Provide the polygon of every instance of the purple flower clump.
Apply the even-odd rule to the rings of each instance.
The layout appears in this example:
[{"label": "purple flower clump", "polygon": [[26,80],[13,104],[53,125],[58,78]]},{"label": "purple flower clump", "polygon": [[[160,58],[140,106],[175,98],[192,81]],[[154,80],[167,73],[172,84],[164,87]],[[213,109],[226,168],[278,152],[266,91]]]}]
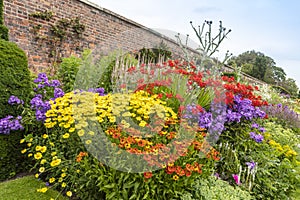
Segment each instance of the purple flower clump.
[{"label": "purple flower clump", "polygon": [[18,118],[13,118],[15,117],[8,115],[10,116],[8,116],[4,118],[0,119],[0,134],[10,134],[11,131],[22,130],[24,129],[22,125],[21,124],[22,117],[20,116],[16,117]]},{"label": "purple flower clump", "polygon": [[10,97],[8,101],[8,102],[10,105],[21,104],[23,105],[24,103],[24,101],[19,99],[19,98],[13,95],[11,96]]},{"label": "purple flower clump", "polygon": [[245,118],[247,120],[251,120],[254,118],[264,118],[265,116],[265,112],[261,110],[257,107],[255,107],[252,105],[252,101],[248,99],[242,99],[241,96],[237,95],[234,98],[234,102],[233,106],[228,108],[227,113],[227,122],[240,122],[241,118]]},{"label": "purple flower clump", "polygon": [[43,101],[43,98],[41,94],[37,94],[30,102],[32,110],[33,109],[35,109],[35,112],[37,121],[43,121],[47,118],[46,117],[45,115],[48,110],[52,108],[51,107],[49,101]]},{"label": "purple flower clump", "polygon": [[250,138],[251,138],[257,142],[257,143],[261,143],[264,139],[263,135],[259,134],[256,134],[255,132],[250,132],[249,135],[250,133]]},{"label": "purple flower clump", "polygon": [[278,120],[283,122],[289,126],[293,128],[300,128],[300,118],[299,114],[294,111],[287,106],[285,105],[284,107],[282,104],[278,104],[276,105],[272,105],[264,106],[263,109],[268,115],[269,118],[275,118]]},{"label": "purple flower clump", "polygon": [[104,88],[92,88],[88,89],[88,92],[98,93],[100,96],[104,96],[105,95],[104,92],[105,92]]}]

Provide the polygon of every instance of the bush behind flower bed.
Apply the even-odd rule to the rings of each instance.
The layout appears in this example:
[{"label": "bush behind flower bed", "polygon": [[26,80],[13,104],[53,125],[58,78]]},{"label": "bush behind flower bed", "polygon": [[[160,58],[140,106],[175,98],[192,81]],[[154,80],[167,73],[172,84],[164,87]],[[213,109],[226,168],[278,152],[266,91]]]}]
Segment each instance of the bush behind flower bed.
[{"label": "bush behind flower bed", "polygon": [[[4,118],[12,114],[15,117],[19,116],[23,110],[21,104],[25,102],[18,101],[18,98],[12,98],[9,103],[9,98],[13,95],[23,100],[28,102],[30,95],[32,91],[30,75],[28,68],[27,58],[23,50],[22,50],[14,43],[6,41],[0,39],[0,86],[0,119]],[[16,132],[8,136],[0,134],[0,175],[0,181],[13,176],[17,173],[23,171],[27,168],[23,157],[20,153],[20,151],[23,147],[19,145],[19,141],[23,136],[21,132]],[[7,120],[2,120],[1,123],[10,123],[8,117]],[[14,128],[18,129],[17,124],[14,124]],[[11,104],[17,104],[12,106]],[[11,120],[17,120],[16,118]]]}]

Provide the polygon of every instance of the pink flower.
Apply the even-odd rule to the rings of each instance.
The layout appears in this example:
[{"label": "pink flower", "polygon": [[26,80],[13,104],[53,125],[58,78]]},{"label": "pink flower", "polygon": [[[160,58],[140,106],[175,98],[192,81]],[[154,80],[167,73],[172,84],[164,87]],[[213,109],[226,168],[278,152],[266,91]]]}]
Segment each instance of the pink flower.
[{"label": "pink flower", "polygon": [[240,179],[238,175],[236,174],[232,174],[232,176],[238,186],[239,185],[242,183],[240,183]]}]

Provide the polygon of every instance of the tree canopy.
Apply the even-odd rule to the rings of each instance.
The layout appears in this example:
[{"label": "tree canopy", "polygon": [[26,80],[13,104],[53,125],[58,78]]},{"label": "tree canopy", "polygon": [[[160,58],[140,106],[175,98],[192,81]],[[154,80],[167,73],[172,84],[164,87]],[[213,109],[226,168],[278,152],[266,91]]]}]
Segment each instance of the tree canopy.
[{"label": "tree canopy", "polygon": [[247,51],[237,56],[233,56],[228,62],[229,65],[236,65],[242,68],[242,72],[249,74],[249,75],[265,82],[269,84],[283,87],[286,90],[293,96],[296,97],[298,94],[298,87],[295,80],[291,78],[287,78],[286,74],[283,68],[276,66],[276,62],[270,57],[263,54],[264,53],[253,51]]}]

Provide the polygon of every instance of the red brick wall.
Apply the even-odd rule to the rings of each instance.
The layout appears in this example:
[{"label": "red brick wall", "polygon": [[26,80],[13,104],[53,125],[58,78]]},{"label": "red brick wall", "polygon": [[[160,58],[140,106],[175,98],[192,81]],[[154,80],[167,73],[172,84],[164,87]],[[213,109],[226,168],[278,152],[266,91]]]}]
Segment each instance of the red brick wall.
[{"label": "red brick wall", "polygon": [[[138,50],[144,47],[149,48],[154,47],[159,44],[162,40],[168,45],[175,54],[181,54],[181,51],[175,41],[172,40],[145,27],[110,11],[83,0],[4,0],[4,17],[5,25],[10,29],[9,36],[11,41],[15,42],[27,53],[29,62],[29,68],[34,71],[42,71],[47,68],[51,67],[56,58],[50,55],[53,46],[48,39],[51,35],[50,27],[60,19],[68,19],[80,17],[80,21],[86,28],[81,39],[73,39],[67,38],[57,49],[61,57],[65,57],[74,54],[79,54],[84,48],[95,49],[104,54],[121,47],[125,50]],[[51,10],[54,14],[52,18],[48,21],[32,17],[29,14]],[[35,25],[43,25],[39,32],[45,39],[36,39],[37,34],[33,31]]]}]

